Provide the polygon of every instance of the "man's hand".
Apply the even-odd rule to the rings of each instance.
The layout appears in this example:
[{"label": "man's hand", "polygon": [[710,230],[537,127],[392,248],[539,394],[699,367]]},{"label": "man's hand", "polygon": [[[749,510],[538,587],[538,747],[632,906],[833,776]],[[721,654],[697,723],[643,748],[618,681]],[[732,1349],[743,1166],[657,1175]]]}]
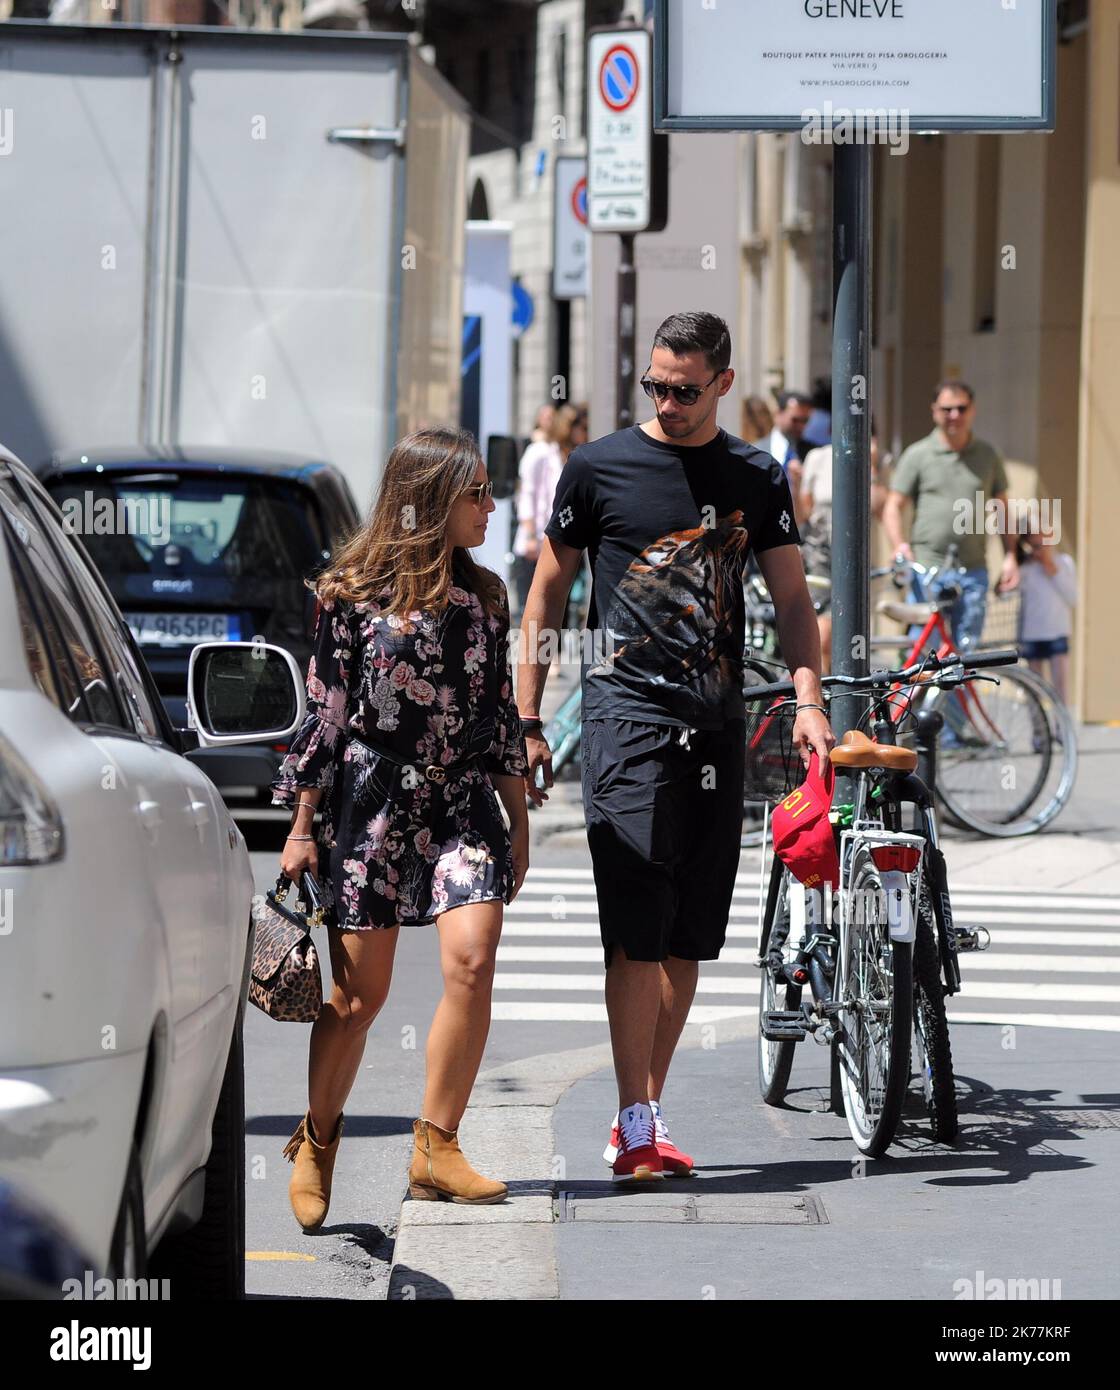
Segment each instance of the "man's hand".
[{"label": "man's hand", "polygon": [[910,545],[906,542],[902,542],[897,546],[894,556],[896,560],[900,558],[912,562],[914,557]]},{"label": "man's hand", "polygon": [[537,785],[536,770],[539,766],[542,770],[544,788],[550,788],[554,785],[551,750],[542,732],[527,732],[524,737],[529,766],[525,779],[526,793],[532,803],[538,807],[548,799],[547,792]]},{"label": "man's hand", "polygon": [[828,758],[829,751],[837,742],[826,715],[817,709],[803,708],[797,714],[792,733],[793,746],[798,750],[804,767],[808,770],[812,751],[816,751],[822,765]]},{"label": "man's hand", "polygon": [[1000,578],[997,587],[999,593],[1008,593],[1019,587],[1020,579],[1019,564],[1015,553],[1007,553],[1004,557]]},{"label": "man's hand", "polygon": [[529,865],[529,831],[527,814],[523,809],[521,819],[512,826],[510,831],[511,851],[514,873],[514,879],[509,900],[512,903],[518,895],[525,879]]}]

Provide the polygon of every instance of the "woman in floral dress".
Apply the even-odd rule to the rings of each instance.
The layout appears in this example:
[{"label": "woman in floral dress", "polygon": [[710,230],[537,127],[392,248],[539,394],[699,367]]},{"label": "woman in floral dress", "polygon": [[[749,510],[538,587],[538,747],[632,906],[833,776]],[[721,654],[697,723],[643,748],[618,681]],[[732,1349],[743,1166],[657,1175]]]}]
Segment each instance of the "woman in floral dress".
[{"label": "woman in floral dress", "polygon": [[[501,579],[474,563],[468,551],[482,542],[493,503],[477,442],[464,431],[426,428],[400,441],[391,453],[370,519],[338,550],[315,586],[319,602],[315,647],[307,678],[308,713],[273,784],[274,804],[292,805],[296,814],[281,859],[282,872],[297,883],[305,868],[317,874],[326,908],[334,986],[311,1031],[308,1110],[284,1152],[295,1164],[289,1189],[294,1212],[306,1230],[316,1230],[326,1215],[345,1102],[361,1063],[367,1031],[387,997],[399,927],[436,923],[445,988],[428,1038],[426,1087],[421,1117],[415,1121],[410,1190],[415,1198],[478,1202],[502,1201],[506,1185],[476,1174],[458,1148],[457,1129],[474,1083],[489,1029],[491,988],[504,904],[513,900],[528,868],[527,760],[512,688],[507,594]],[[311,833],[316,810],[322,812],[317,837]]]}]

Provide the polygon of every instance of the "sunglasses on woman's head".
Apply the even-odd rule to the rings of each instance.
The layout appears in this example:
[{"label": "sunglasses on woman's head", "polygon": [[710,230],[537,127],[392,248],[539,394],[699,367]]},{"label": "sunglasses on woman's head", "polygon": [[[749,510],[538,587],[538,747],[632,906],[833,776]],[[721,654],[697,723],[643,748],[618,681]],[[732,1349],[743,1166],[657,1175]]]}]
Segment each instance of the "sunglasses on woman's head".
[{"label": "sunglasses on woman's head", "polygon": [[639,382],[648,397],[663,401],[671,394],[677,403],[686,406],[694,405],[708,388],[723,372],[718,372],[702,386],[688,385],[672,385],[643,376]]},{"label": "sunglasses on woman's head", "polygon": [[481,484],[474,484],[464,489],[462,495],[471,498],[478,506],[484,501],[493,498],[493,482],[489,480]]}]

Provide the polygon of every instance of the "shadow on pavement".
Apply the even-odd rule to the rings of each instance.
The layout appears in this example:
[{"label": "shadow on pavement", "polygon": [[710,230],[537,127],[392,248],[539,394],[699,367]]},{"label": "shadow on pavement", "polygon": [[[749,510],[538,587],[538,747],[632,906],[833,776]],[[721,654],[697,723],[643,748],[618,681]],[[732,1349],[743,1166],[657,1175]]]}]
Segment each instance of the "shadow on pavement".
[{"label": "shadow on pavement", "polygon": [[[392,1136],[412,1133],[414,1117],[394,1116],[370,1116],[345,1112],[345,1137],[349,1139]],[[302,1115],[260,1115],[246,1118],[245,1133],[256,1135],[271,1135],[289,1137],[302,1119]]]}]

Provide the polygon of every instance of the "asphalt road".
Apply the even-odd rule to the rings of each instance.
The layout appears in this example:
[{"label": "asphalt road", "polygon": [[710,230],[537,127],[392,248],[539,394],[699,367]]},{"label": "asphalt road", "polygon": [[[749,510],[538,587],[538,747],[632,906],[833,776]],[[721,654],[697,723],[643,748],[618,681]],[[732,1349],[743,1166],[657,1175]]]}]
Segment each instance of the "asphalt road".
[{"label": "asphalt road", "polygon": [[[859,1174],[844,1119],[820,1112],[821,1058],[809,1042],[800,1047],[790,1111],[773,1111],[758,1102],[753,1041],[680,1055],[665,1099],[677,1139],[701,1165],[695,1185],[715,1202],[710,1229],[682,1234],[674,1222],[590,1220],[588,1200],[577,1217],[554,1227],[562,1296],[617,1297],[608,1254],[632,1242],[643,1297],[665,1296],[655,1269],[684,1261],[689,1281],[684,1297],[794,1296],[815,1278],[808,1263],[781,1264],[782,1250],[829,1251],[828,1296],[844,1296],[864,1245],[878,1261],[860,1280],[856,1295],[953,1298],[953,1283],[983,1268],[994,1276],[1061,1278],[1068,1296],[1104,1296],[1114,1285],[1106,1212],[1116,1211],[1106,1174],[1116,1141],[1117,1095],[1111,1081],[1120,998],[1120,896],[1086,893],[1080,883],[1051,893],[994,878],[978,864],[953,878],[958,920],[986,923],[992,932],[992,951],[964,962],[965,991],[950,1005],[962,1098],[962,1145],[938,1150],[915,1124],[902,1153]],[[320,1234],[303,1236],[290,1212],[282,1148],[304,1110],[308,1027],[273,1023],[251,1008],[246,1028],[249,1296],[383,1299],[424,1071],[423,1043],[440,991],[436,930],[419,926],[402,932],[390,1000],[370,1032],[339,1155],[331,1214]],[[529,881],[506,915],[484,1071],[526,1057],[572,1053],[607,1041],[594,894],[581,835],[534,843]],[[698,1022],[742,1019],[756,1005],[757,854],[744,853],[727,946],[719,963],[705,968],[693,1015]],[[600,1157],[613,1104],[610,1070],[577,1081],[554,1108],[555,1152],[565,1156],[569,1187],[603,1206],[598,1188],[607,1174]],[[718,1213],[725,1206],[811,1189],[821,1201],[825,1219],[797,1233],[782,1225],[753,1233],[751,1249],[770,1252],[762,1279],[757,1256],[743,1254],[742,1229]],[[252,837],[258,890],[275,881],[279,832],[256,829]]]}]

